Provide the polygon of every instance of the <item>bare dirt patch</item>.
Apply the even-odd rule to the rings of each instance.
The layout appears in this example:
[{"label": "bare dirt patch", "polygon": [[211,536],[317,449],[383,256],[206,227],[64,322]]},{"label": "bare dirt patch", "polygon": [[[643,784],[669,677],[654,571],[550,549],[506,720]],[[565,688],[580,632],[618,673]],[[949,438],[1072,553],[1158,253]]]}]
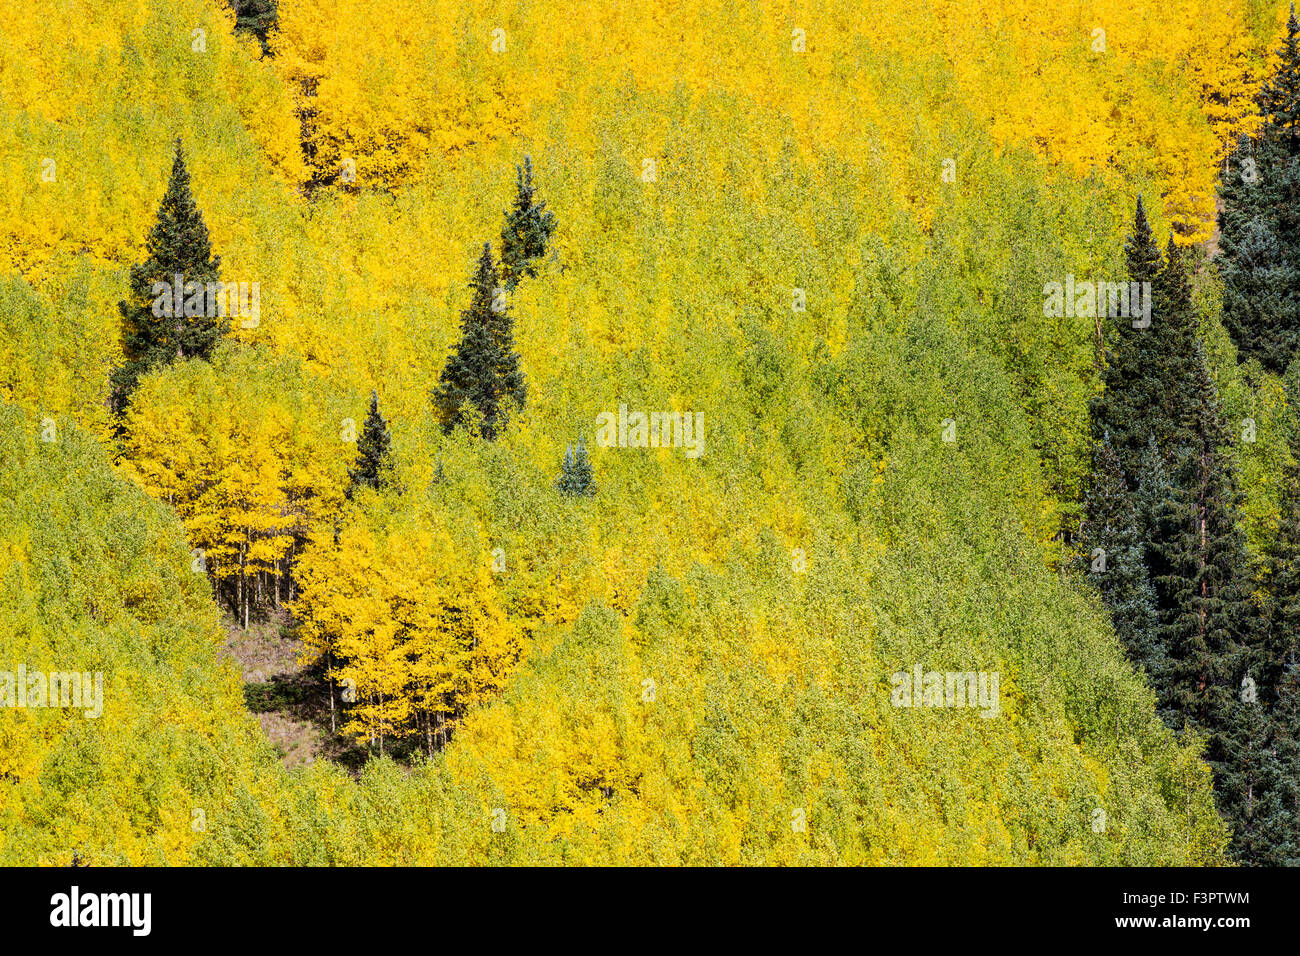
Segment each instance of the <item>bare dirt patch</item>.
[{"label": "bare dirt patch", "polygon": [[288,615],[281,610],[266,621],[252,623],[246,631],[232,620],[225,621],[227,638],[223,653],[241,667],[246,706],[257,718],[268,739],[277,749],[285,766],[292,767],[313,763],[316,759],[327,759],[354,768],[364,760],[364,750],[359,751],[351,741],[331,731],[330,691],[321,666],[303,667],[300,663],[302,643],[292,635]]}]

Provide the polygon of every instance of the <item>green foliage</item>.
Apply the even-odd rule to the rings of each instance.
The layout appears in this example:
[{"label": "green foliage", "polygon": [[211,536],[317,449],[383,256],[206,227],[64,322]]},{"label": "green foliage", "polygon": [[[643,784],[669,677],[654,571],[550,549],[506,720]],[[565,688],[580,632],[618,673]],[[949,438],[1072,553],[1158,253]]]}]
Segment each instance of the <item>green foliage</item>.
[{"label": "green foliage", "polygon": [[1268,607],[1267,631],[1262,658],[1262,684],[1271,703],[1283,685],[1285,676],[1300,662],[1300,467],[1293,460],[1283,472],[1283,491],[1277,534],[1267,556],[1269,588],[1272,599]]},{"label": "green foliage", "polygon": [[[664,90],[636,77],[537,105],[526,146],[545,159],[547,197],[566,225],[546,239],[566,265],[516,285],[510,305],[539,322],[495,320],[490,251],[466,297],[454,272],[498,209],[480,183],[520,155],[524,136],[458,138],[456,157],[420,148],[402,185],[361,180],[353,194],[306,199],[278,182],[236,110],[207,99],[216,81],[169,48],[165,23],[145,34],[129,82],[184,85],[165,115],[213,116],[213,137],[192,144],[196,180],[226,260],[257,266],[275,313],[203,362],[177,362],[142,377],[123,471],[174,505],[186,531],[112,471],[86,435],[79,458],[34,458],[42,409],[94,419],[114,338],[78,332],[60,310],[80,293],[60,265],[56,286],[6,285],[4,328],[49,328],[71,357],[23,332],[0,378],[27,412],[12,428],[21,489],[0,533],[0,581],[33,539],[42,578],[6,585],[4,610],[54,608],[132,661],[131,720],[22,751],[21,780],[0,812],[0,859],[64,863],[78,844],[89,861],[232,864],[587,863],[1217,864],[1226,842],[1200,746],[1165,727],[1095,593],[1061,572],[1060,531],[1074,524],[1090,450],[1088,400],[1099,388],[1093,320],[1042,314],[1043,278],[1122,269],[1126,190],[1084,179],[992,138],[943,59],[856,46],[857,78],[878,92],[833,141],[808,136],[793,113],[727,88]],[[327,762],[284,771],[245,712],[237,679],[220,665],[212,602],[184,603],[168,583],[181,577],[205,597],[189,548],[216,547],[210,569],[225,597],[270,575],[340,601],[357,645],[379,625],[396,634],[392,686],[407,687],[448,656],[439,628],[481,599],[525,650],[498,673],[466,672],[456,693],[423,701],[430,713],[455,713],[457,729],[400,764],[377,755],[354,776]],[[675,450],[596,449],[602,494],[587,507],[555,493],[554,453],[569,428],[625,401],[634,408],[704,411],[706,453],[692,460]],[[1002,675],[1001,715],[891,707],[889,675],[916,665]],[[338,499],[353,454],[337,426],[377,383],[392,420],[393,483],[345,507]],[[162,128],[114,84],[111,105],[88,111],[80,149]],[[153,585],[166,620],[142,632],[96,636],[101,599],[130,601]],[[108,543],[142,513],[168,537],[146,566]],[[80,540],[45,533],[46,511],[76,515],[89,531],[94,568],[78,564]],[[331,560],[334,521],[357,558],[344,588]],[[109,259],[84,280],[89,318],[116,265]],[[529,366],[528,414],[504,417],[500,407],[525,397],[513,338]],[[112,208],[104,219],[124,237],[138,233],[139,210]],[[461,418],[492,423],[492,443],[445,425]],[[952,143],[962,143],[957,183],[938,185]],[[414,633],[426,637],[416,669],[400,653]],[[492,628],[456,631],[452,657]],[[434,416],[427,409],[432,374],[446,362]],[[45,369],[63,370],[48,398],[34,384]],[[637,178],[649,152],[660,160],[657,182]],[[385,559],[379,600],[365,558]],[[231,74],[258,91],[256,60]],[[1233,390],[1234,412],[1254,400],[1253,385]],[[94,250],[116,256],[126,240],[98,238]],[[113,173],[139,190],[149,180],[132,168]],[[1124,168],[1143,168],[1149,148],[1138,143]],[[208,808],[206,832],[189,827],[192,808]],[[307,528],[317,531],[312,562],[299,549]],[[791,310],[791,289],[806,291],[806,310]],[[0,650],[27,639],[27,617]]]},{"label": "green foliage", "polygon": [[1151,314],[1139,314],[1138,306],[1130,301],[1130,315],[1113,316],[1102,376],[1105,388],[1091,403],[1094,439],[1108,441],[1116,451],[1118,466],[1127,477],[1130,489],[1136,489],[1140,476],[1139,459],[1152,441],[1168,462],[1187,439],[1182,422],[1186,400],[1186,384],[1192,373],[1191,356],[1196,335],[1196,318],[1183,254],[1175,247],[1171,233],[1166,254],[1162,258],[1150,227],[1143,203],[1139,197],[1132,233],[1126,246],[1128,277],[1139,289],[1150,288]]},{"label": "green foliage", "polygon": [[1276,737],[1279,723],[1261,701],[1237,699],[1230,706],[1230,714],[1222,733],[1222,769],[1216,779],[1216,792],[1223,814],[1233,831],[1232,851],[1237,860],[1247,865],[1268,866],[1294,865],[1296,861],[1295,778],[1288,775],[1286,759]]},{"label": "green foliage", "polygon": [[0,709],[0,776],[5,777],[6,795],[0,806],[0,860],[66,865],[76,848],[90,865],[189,861],[202,835],[191,827],[196,807],[219,830],[234,794],[244,790],[264,802],[278,797],[268,745],[243,710],[237,675],[219,658],[220,629],[207,578],[192,571],[189,547],[172,512],[114,473],[100,443],[63,418],[52,431],[7,404],[0,409],[0,620],[0,647],[7,671],[22,663],[31,671],[77,671],[102,674],[102,715],[87,718],[81,708]]},{"label": "green foliage", "polygon": [[[1204,735],[1220,809],[1232,828],[1232,852],[1242,862],[1265,864],[1286,855],[1284,835],[1296,826],[1281,788],[1285,777],[1272,739],[1279,729],[1264,702],[1256,702],[1255,679],[1267,680],[1272,694],[1285,662],[1268,643],[1256,595],[1230,438],[1196,325],[1195,308],[1183,258],[1172,242],[1162,263],[1139,201],[1128,257],[1131,277],[1154,283],[1152,323],[1130,335],[1122,329],[1104,375],[1108,389],[1093,402],[1094,430],[1103,436],[1094,459],[1086,512],[1092,523],[1084,542],[1107,556],[1106,544],[1124,555],[1119,576],[1095,576],[1115,625],[1159,694],[1161,715],[1173,729]],[[1290,558],[1283,554],[1273,575],[1274,587],[1288,583]],[[1111,435],[1118,435],[1125,458],[1111,448]],[[1281,599],[1274,612],[1282,616],[1291,599]],[[1135,480],[1125,480],[1125,460]]]}]

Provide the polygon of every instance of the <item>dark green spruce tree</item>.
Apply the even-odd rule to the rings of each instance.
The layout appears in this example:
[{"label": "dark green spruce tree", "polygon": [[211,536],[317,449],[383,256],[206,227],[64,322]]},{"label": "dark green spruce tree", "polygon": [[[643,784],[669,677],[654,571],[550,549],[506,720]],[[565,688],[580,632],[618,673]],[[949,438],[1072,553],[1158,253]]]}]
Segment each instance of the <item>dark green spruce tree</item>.
[{"label": "dark green spruce tree", "polygon": [[1251,592],[1251,565],[1240,523],[1240,500],[1231,464],[1224,451],[1229,439],[1199,340],[1195,349],[1196,370],[1185,420],[1186,430],[1196,437],[1193,445],[1180,449],[1173,476],[1173,494],[1161,513],[1168,524],[1157,542],[1167,572],[1156,579],[1156,586],[1166,600],[1161,627],[1170,658],[1169,697],[1172,706],[1191,725],[1210,734],[1210,763],[1223,761],[1222,739],[1242,677],[1259,674],[1260,616]]},{"label": "dark green spruce tree", "polygon": [[1297,296],[1294,257],[1289,255],[1279,239],[1273,217],[1261,212],[1245,222],[1239,234],[1229,236],[1223,244],[1223,320],[1243,359],[1257,358],[1265,368],[1275,373],[1281,373],[1294,355],[1300,342],[1300,300]]},{"label": "dark green spruce tree", "polygon": [[1199,338],[1194,345],[1194,375],[1186,390],[1180,441],[1163,496],[1150,505],[1152,533],[1147,547],[1160,571],[1154,575],[1161,611],[1160,640],[1170,658],[1163,687],[1159,688],[1163,716],[1174,726],[1198,731],[1206,737],[1205,757],[1213,770],[1219,811],[1234,828],[1233,853],[1242,861],[1259,860],[1260,846],[1275,838],[1278,825],[1280,765],[1274,752],[1273,728],[1266,704],[1259,699],[1264,628],[1252,591],[1252,568],[1240,520],[1240,498],[1231,462],[1225,451],[1230,441]]},{"label": "dark green spruce tree", "polygon": [[1152,362],[1146,399],[1152,404],[1149,430],[1168,462],[1177,460],[1182,450],[1195,444],[1197,436],[1190,423],[1196,420],[1194,409],[1196,399],[1192,388],[1197,376],[1198,317],[1192,299],[1191,285],[1185,255],[1176,245],[1170,234],[1163,266],[1155,278],[1153,296],[1158,322],[1153,318],[1151,346],[1147,353]]},{"label": "dark green spruce tree", "polygon": [[1287,33],[1282,46],[1275,51],[1279,61],[1276,71],[1263,85],[1258,98],[1261,114],[1267,122],[1261,138],[1278,145],[1291,157],[1300,156],[1300,24],[1292,3],[1286,27]]},{"label": "dark green spruce tree", "polygon": [[538,262],[545,252],[547,244],[556,224],[554,214],[545,208],[546,204],[536,200],[532,176],[531,157],[525,156],[524,165],[517,168],[516,195],[512,209],[505,213],[506,220],[501,233],[501,272],[506,290],[513,290],[523,277],[536,277]]},{"label": "dark green spruce tree", "polygon": [[[1186,263],[1171,237],[1165,256],[1160,256],[1140,201],[1126,252],[1131,282],[1151,282],[1151,324],[1137,329],[1126,318],[1108,329],[1105,392],[1091,404],[1094,435],[1099,439],[1085,501],[1084,539],[1093,556],[1102,549],[1111,568],[1121,565],[1112,552],[1139,551],[1142,574],[1128,572],[1111,582],[1098,581],[1117,628],[1135,662],[1142,662],[1157,693],[1160,716],[1172,727],[1203,733],[1220,811],[1233,828],[1232,853],[1243,864],[1268,864],[1295,858],[1295,733],[1274,712],[1272,691],[1287,650],[1280,635],[1295,631],[1288,615],[1300,611],[1282,599],[1273,601],[1267,627],[1254,598],[1252,566],[1242,529],[1240,496],[1227,449],[1230,440],[1200,342]],[[1275,579],[1285,588],[1294,563],[1291,550],[1300,550],[1300,523],[1298,519],[1295,545],[1280,534]],[[1146,638],[1137,622],[1151,622],[1154,607],[1155,626]],[[1241,235],[1260,230],[1246,215]],[[1259,199],[1240,190],[1242,203]]]},{"label": "dark green spruce tree", "polygon": [[566,446],[566,452],[562,464],[562,470],[557,482],[557,488],[563,494],[571,496],[587,496],[595,494],[592,468],[587,450],[583,441],[579,440],[576,448],[572,445]]},{"label": "dark green spruce tree", "polygon": [[[124,363],[113,374],[113,404],[119,413],[126,407],[140,377],[148,371],[175,361],[194,357],[207,359],[216,345],[227,332],[229,319],[216,315],[216,307],[206,296],[206,283],[219,281],[220,258],[212,255],[207,227],[192,194],[181,143],[177,138],[170,180],[147,241],[145,260],[130,267],[129,299],[118,304],[123,319],[122,336]],[[178,276],[182,293],[180,302],[173,301],[172,291]],[[157,290],[165,287],[167,291],[161,296]]]},{"label": "dark green spruce tree", "polygon": [[1105,436],[1093,449],[1092,466],[1085,494],[1081,539],[1084,551],[1083,560],[1089,579],[1097,586],[1108,609],[1116,631],[1134,664],[1144,668],[1153,684],[1162,679],[1166,663],[1158,638],[1158,616],[1155,591],[1148,576],[1138,515],[1117,455]]},{"label": "dark green spruce tree", "polygon": [[1146,440],[1132,465],[1129,485],[1135,487],[1134,509],[1143,544],[1144,562],[1156,595],[1156,607],[1160,625],[1155,655],[1164,667],[1150,672],[1160,703],[1161,716],[1175,728],[1183,725],[1181,706],[1174,698],[1169,666],[1173,649],[1167,624],[1182,611],[1182,596],[1177,592],[1174,560],[1186,530],[1187,498],[1179,464],[1197,443],[1192,385],[1196,380],[1196,324],[1185,260],[1170,238],[1168,250],[1152,281],[1153,314],[1141,347],[1142,378],[1130,387],[1135,399],[1128,408],[1142,424],[1139,434]]},{"label": "dark green spruce tree", "polygon": [[1266,370],[1282,374],[1300,346],[1300,292],[1297,288],[1300,264],[1300,26],[1292,7],[1276,71],[1263,86],[1258,99],[1263,124],[1254,142],[1243,137],[1229,160],[1220,191],[1223,207],[1220,216],[1220,268],[1224,285],[1222,318],[1243,359],[1258,359]]},{"label": "dark green spruce tree", "polygon": [[357,443],[357,456],[353,465],[348,471],[350,482],[345,496],[350,500],[356,489],[363,486],[378,490],[384,485],[392,466],[391,441],[389,429],[379,410],[377,392],[372,390],[370,407]]},{"label": "dark green spruce tree", "polygon": [[1295,859],[1295,824],[1290,807],[1294,805],[1294,779],[1288,779],[1284,745],[1280,747],[1276,721],[1248,682],[1234,699],[1224,738],[1222,769],[1216,774],[1215,791],[1222,814],[1232,830],[1230,853],[1242,865],[1267,866],[1287,865]]},{"label": "dark green spruce tree", "polygon": [[1163,669],[1152,675],[1152,687],[1156,691],[1158,713],[1171,729],[1182,730],[1184,721],[1173,700],[1167,622],[1175,615],[1177,605],[1168,588],[1172,567],[1168,557],[1182,530],[1183,503],[1169,474],[1162,454],[1152,438],[1140,457],[1138,465],[1139,479],[1135,502],[1143,540],[1144,563],[1156,595],[1157,622],[1156,642]]},{"label": "dark green spruce tree", "polygon": [[1228,269],[1235,257],[1235,251],[1248,224],[1267,206],[1266,187],[1260,183],[1255,141],[1243,132],[1227,159],[1218,191],[1223,205],[1218,215],[1220,256],[1220,269]]},{"label": "dark green spruce tree", "polygon": [[1300,663],[1289,665],[1283,676],[1271,711],[1274,733],[1274,747],[1282,772],[1282,781],[1278,789],[1279,802],[1289,822],[1285,840],[1278,843],[1276,865],[1300,866]]},{"label": "dark green spruce tree", "polygon": [[1267,633],[1262,652],[1260,698],[1270,707],[1272,743],[1280,769],[1280,781],[1276,786],[1277,800],[1287,821],[1284,838],[1275,833],[1271,837],[1275,844],[1273,857],[1267,861],[1273,865],[1300,865],[1300,463],[1300,458],[1294,458],[1284,471],[1278,532],[1268,555],[1268,596]]},{"label": "dark green spruce tree", "polygon": [[1278,531],[1267,556],[1268,576],[1268,596],[1267,635],[1263,646],[1262,683],[1266,700],[1272,704],[1285,675],[1300,662],[1300,535],[1300,466],[1294,458],[1283,471]]},{"label": "dark green spruce tree", "polygon": [[513,340],[513,321],[505,301],[505,290],[501,287],[489,245],[485,243],[471,284],[472,296],[470,306],[462,312],[461,340],[454,354],[448,359],[434,393],[433,400],[445,430],[450,431],[467,420],[467,416],[476,418],[482,437],[492,441],[505,426],[512,408],[523,409],[526,399],[526,385]]},{"label": "dark green spruce tree", "polygon": [[[1152,369],[1158,368],[1156,336],[1161,324],[1158,303],[1154,302],[1150,325],[1136,327],[1133,316],[1108,316],[1103,374],[1104,391],[1091,401],[1090,411],[1094,441],[1107,440],[1118,456],[1120,468],[1128,478],[1130,490],[1136,486],[1137,461],[1152,434],[1154,413],[1161,407],[1160,384]],[[1147,219],[1143,201],[1138,197],[1132,232],[1126,244],[1126,269],[1130,282],[1153,289],[1165,265]]]},{"label": "dark green spruce tree", "polygon": [[[511,408],[521,410],[526,406],[527,388],[514,338],[514,318],[507,304],[507,290],[500,286],[494,286],[493,298],[488,311],[488,325],[496,361],[495,371],[502,408],[507,412]],[[490,247],[485,243],[484,256],[490,264],[491,260]]]},{"label": "dark green spruce tree", "polygon": [[236,15],[235,31],[250,33],[258,38],[264,55],[269,53],[268,38],[269,32],[276,24],[278,15],[277,0],[228,0],[230,6]]}]

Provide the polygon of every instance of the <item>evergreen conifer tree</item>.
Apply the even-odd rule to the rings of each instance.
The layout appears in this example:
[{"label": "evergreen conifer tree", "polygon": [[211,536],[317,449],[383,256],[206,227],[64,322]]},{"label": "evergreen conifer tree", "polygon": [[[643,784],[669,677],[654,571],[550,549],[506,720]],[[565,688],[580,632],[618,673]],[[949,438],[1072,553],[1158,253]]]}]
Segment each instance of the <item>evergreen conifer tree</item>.
[{"label": "evergreen conifer tree", "polygon": [[372,390],[370,408],[364,423],[362,433],[357,440],[357,457],[353,466],[349,471],[350,484],[346,495],[350,499],[355,490],[362,485],[378,490],[382,487],[392,464],[390,447],[391,437],[386,423],[379,411],[377,392]]},{"label": "evergreen conifer tree", "polygon": [[1224,207],[1220,217],[1220,266],[1224,284],[1222,319],[1244,359],[1256,358],[1269,372],[1282,373],[1300,347],[1300,292],[1296,291],[1300,268],[1300,133],[1300,25],[1292,8],[1283,45],[1278,51],[1278,67],[1260,91],[1259,106],[1264,121],[1256,141],[1240,140],[1224,174],[1221,192]]},{"label": "evergreen conifer tree", "polygon": [[472,299],[469,307],[462,312],[462,337],[456,351],[448,360],[434,394],[434,401],[446,432],[465,421],[467,409],[477,415],[482,436],[490,441],[497,436],[508,418],[510,405],[523,408],[526,398],[526,386],[513,341],[513,320],[506,305],[489,245],[485,243],[471,285]]},{"label": "evergreen conifer tree", "polygon": [[1283,675],[1300,662],[1300,540],[1300,464],[1294,459],[1283,472],[1278,530],[1267,558],[1269,587],[1269,600],[1266,638],[1263,651],[1263,682],[1269,702],[1273,701],[1275,692],[1282,686]]},{"label": "evergreen conifer tree", "polygon": [[[114,404],[119,413],[124,408],[141,375],[157,367],[190,357],[208,358],[218,341],[227,333],[229,319],[218,315],[216,305],[206,294],[206,285],[219,279],[220,258],[212,256],[207,227],[190,190],[190,178],[178,137],[169,183],[147,241],[147,259],[130,267],[129,299],[118,304],[123,318],[122,343],[125,361],[113,374]],[[155,284],[168,289],[161,297],[155,293]],[[172,297],[177,282],[183,296]]]},{"label": "evergreen conifer tree", "polygon": [[1290,822],[1283,836],[1279,838],[1275,861],[1277,865],[1300,866],[1300,662],[1288,665],[1282,676],[1271,711],[1275,752],[1281,771],[1281,781],[1277,789],[1279,806]]},{"label": "evergreen conifer tree", "polygon": [[562,472],[556,484],[561,493],[572,496],[587,496],[595,493],[591,463],[584,442],[580,439],[576,448],[571,445],[567,446],[562,465]]},{"label": "evergreen conifer tree", "polygon": [[1110,613],[1116,631],[1134,663],[1144,668],[1153,683],[1162,679],[1165,663],[1163,651],[1158,641],[1158,617],[1155,591],[1148,576],[1138,518],[1118,457],[1106,437],[1093,450],[1093,464],[1084,501],[1085,518],[1081,529],[1085,552],[1083,558],[1089,572],[1089,579],[1096,584]]},{"label": "evergreen conifer tree", "polygon": [[1244,132],[1238,138],[1235,147],[1228,157],[1218,191],[1223,204],[1219,217],[1220,235],[1219,239],[1220,251],[1225,263],[1231,259],[1235,245],[1239,242],[1247,224],[1265,208],[1265,184],[1260,182],[1255,142]]},{"label": "evergreen conifer tree", "polygon": [[1259,96],[1260,110],[1267,124],[1263,133],[1264,138],[1279,145],[1289,157],[1300,156],[1300,24],[1292,3],[1286,27],[1287,33],[1282,45],[1276,52],[1278,63],[1275,73],[1263,84]]},{"label": "evergreen conifer tree", "polygon": [[1191,286],[1184,254],[1176,245],[1170,234],[1164,264],[1155,279],[1153,297],[1159,321],[1154,320],[1149,348],[1145,356],[1151,363],[1144,394],[1151,407],[1149,414],[1149,430],[1168,461],[1177,460],[1183,449],[1195,445],[1197,436],[1190,423],[1196,419],[1192,410],[1196,401],[1191,387],[1197,380],[1197,316],[1192,300]]},{"label": "evergreen conifer tree", "polygon": [[1162,476],[1163,460],[1152,441],[1144,460],[1139,505],[1146,510],[1148,563],[1157,591],[1160,616],[1159,639],[1169,661],[1157,689],[1162,717],[1174,728],[1190,728],[1206,735],[1205,756],[1214,773],[1220,813],[1234,826],[1234,853],[1243,861],[1265,860],[1264,847],[1277,840],[1287,827],[1281,764],[1275,752],[1274,727],[1257,687],[1261,678],[1261,620],[1251,592],[1252,574],[1240,521],[1240,502],[1230,462],[1224,452],[1228,439],[1199,338],[1193,350],[1193,379],[1184,391],[1179,440],[1168,476]]},{"label": "evergreen conifer tree", "polygon": [[[1107,333],[1105,366],[1103,370],[1104,391],[1092,401],[1090,409],[1094,439],[1101,442],[1104,435],[1118,456],[1120,467],[1134,488],[1136,482],[1137,462],[1152,433],[1152,418],[1162,401],[1155,371],[1158,367],[1156,337],[1161,321],[1160,314],[1153,314],[1150,325],[1135,327],[1133,318],[1126,316],[1108,316],[1110,327]],[[1165,265],[1148,221],[1143,201],[1139,196],[1136,206],[1133,229],[1126,246],[1126,263],[1129,280],[1134,283],[1149,283],[1153,291]],[[1153,301],[1153,313],[1158,309],[1159,301]]]},{"label": "evergreen conifer tree", "polygon": [[228,0],[231,8],[236,14],[235,30],[251,33],[257,37],[264,54],[269,53],[268,38],[269,32],[275,25],[278,17],[277,0]]},{"label": "evergreen conifer tree", "polygon": [[1216,797],[1222,814],[1232,829],[1230,851],[1240,864],[1270,866],[1285,865],[1295,858],[1294,821],[1287,804],[1294,790],[1294,783],[1288,779],[1277,745],[1274,723],[1261,700],[1243,689],[1231,703],[1228,724],[1223,735],[1224,747],[1222,764],[1216,776]]},{"label": "evergreen conifer tree", "polygon": [[1163,602],[1162,640],[1170,655],[1168,698],[1172,706],[1187,722],[1211,734],[1210,761],[1223,760],[1221,734],[1225,729],[1238,681],[1257,668],[1260,618],[1251,594],[1249,560],[1239,522],[1239,498],[1230,463],[1223,451],[1228,439],[1199,340],[1195,350],[1195,374],[1184,424],[1196,443],[1180,451],[1174,475],[1174,494],[1160,510],[1161,532],[1153,543],[1160,553],[1166,573],[1156,578]]},{"label": "evergreen conifer tree", "polygon": [[[494,287],[494,298],[489,310],[488,322],[492,345],[496,360],[495,369],[498,392],[501,401],[521,410],[526,406],[527,389],[515,343],[513,331],[514,319],[506,301],[506,289]],[[485,255],[490,259],[490,249],[485,244]]]},{"label": "evergreen conifer tree", "polygon": [[1258,358],[1265,368],[1275,372],[1282,372],[1296,352],[1297,330],[1300,326],[1300,309],[1295,292],[1294,257],[1289,257],[1278,237],[1270,214],[1259,212],[1244,223],[1239,234],[1225,233],[1223,275],[1224,279],[1223,320],[1243,359]]},{"label": "evergreen conifer tree", "polygon": [[517,168],[516,193],[513,208],[505,213],[506,220],[501,233],[501,270],[506,290],[513,290],[522,278],[535,276],[537,272],[536,262],[543,256],[548,241],[556,225],[554,214],[545,208],[545,202],[535,201],[535,188],[532,181],[532,165],[530,156],[525,156],[524,165]]},{"label": "evergreen conifer tree", "polygon": [[1259,698],[1269,709],[1272,747],[1278,767],[1276,782],[1271,785],[1273,801],[1268,810],[1283,816],[1284,824],[1268,824],[1267,842],[1272,855],[1263,855],[1257,846],[1245,845],[1238,854],[1238,860],[1275,865],[1300,865],[1300,470],[1300,468],[1295,458],[1284,471],[1278,533],[1268,556],[1269,604],[1260,664]]}]

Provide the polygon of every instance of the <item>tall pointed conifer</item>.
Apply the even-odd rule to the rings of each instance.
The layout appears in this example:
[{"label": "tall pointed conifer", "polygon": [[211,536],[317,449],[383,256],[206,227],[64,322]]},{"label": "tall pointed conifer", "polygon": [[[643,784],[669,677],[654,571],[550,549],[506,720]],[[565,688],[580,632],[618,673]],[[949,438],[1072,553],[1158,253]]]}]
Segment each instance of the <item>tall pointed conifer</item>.
[{"label": "tall pointed conifer", "polygon": [[177,138],[169,183],[147,240],[145,261],[130,267],[129,298],[120,303],[124,364],[113,373],[114,405],[121,412],[140,377],[154,368],[188,358],[208,358],[218,341],[228,332],[229,321],[206,295],[207,283],[219,281],[220,257],[213,257],[206,223],[193,197],[181,142]]}]

